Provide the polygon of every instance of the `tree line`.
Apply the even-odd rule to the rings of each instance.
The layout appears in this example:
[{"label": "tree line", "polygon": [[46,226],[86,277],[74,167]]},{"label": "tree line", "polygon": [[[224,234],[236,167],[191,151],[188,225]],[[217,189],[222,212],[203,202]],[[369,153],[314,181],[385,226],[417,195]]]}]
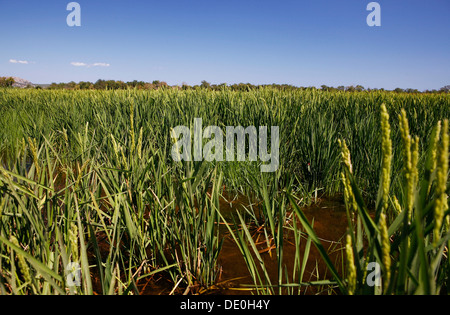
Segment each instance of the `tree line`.
[{"label": "tree line", "polygon": [[[382,88],[378,89],[365,88],[361,85],[351,86],[342,86],[334,87],[323,85],[319,88],[313,87],[300,87],[288,84],[272,84],[256,85],[249,83],[242,83],[228,84],[224,83],[218,84],[212,84],[204,80],[198,85],[191,86],[184,82],[181,86],[169,86],[166,82],[162,81],[156,80],[151,83],[136,80],[128,82],[109,80],[99,80],[94,83],[88,82],[81,82],[77,83],[73,82],[65,83],[53,83],[47,88],[52,89],[81,89],[79,90],[91,89],[100,90],[131,89],[149,90],[163,88],[176,88],[186,90],[206,89],[210,90],[219,91],[225,88],[235,91],[248,91],[260,88],[261,87],[270,87],[282,90],[309,90],[320,89],[326,91],[361,92],[366,91],[386,91]],[[398,93],[450,93],[450,84],[438,90],[426,90],[422,92],[416,89],[409,88],[407,89],[397,88],[391,91]]]},{"label": "tree line", "polygon": [[[77,83],[73,81],[66,83],[53,83],[46,87],[46,89],[55,90],[65,89],[68,90],[124,90],[129,89],[148,90],[152,90],[164,88],[176,88],[184,90],[188,90],[205,89],[219,91],[225,88],[235,91],[248,91],[264,87],[270,87],[282,90],[311,90],[318,89],[326,91],[358,92],[369,91],[386,91],[383,88],[377,89],[366,88],[361,85],[351,86],[341,86],[335,87],[323,85],[319,88],[313,87],[299,87],[287,84],[274,84],[256,85],[249,83],[237,83],[229,85],[225,83],[219,84],[212,84],[204,80],[198,85],[189,85],[184,83],[180,86],[170,86],[164,81],[155,80],[150,83],[136,80],[127,82],[121,81],[99,79],[95,83],[87,81],[81,81]],[[407,89],[397,88],[391,91],[398,93],[450,93],[450,84],[439,89],[427,90],[422,92],[416,89]],[[14,83],[14,79],[10,77],[0,77],[0,87],[12,87]],[[36,86],[37,89],[41,89],[41,86]]]},{"label": "tree line", "polygon": [[98,79],[95,83],[87,81],[81,81],[77,83],[73,81],[66,83],[52,83],[47,89],[55,90],[59,89],[82,90],[116,90],[137,89],[146,90],[163,88],[168,87],[167,83],[162,81],[156,80],[151,83],[147,82],[134,80],[129,82],[110,80],[104,80]]}]

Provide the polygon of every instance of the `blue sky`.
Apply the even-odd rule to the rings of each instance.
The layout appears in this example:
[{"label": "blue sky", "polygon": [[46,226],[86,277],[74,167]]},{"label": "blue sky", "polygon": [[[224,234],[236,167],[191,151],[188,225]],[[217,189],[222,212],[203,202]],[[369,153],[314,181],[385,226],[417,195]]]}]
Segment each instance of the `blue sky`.
[{"label": "blue sky", "polygon": [[450,83],[450,0],[401,0],[377,1],[381,6],[381,27],[369,27],[366,22],[368,0],[279,0],[275,1],[257,0],[230,0],[226,1],[186,0],[160,1],[78,0],[81,7],[81,27],[69,27],[66,22],[68,1],[58,0],[45,1],[27,0],[18,1],[0,0],[0,76],[18,76],[36,83],[95,81],[99,79],[154,81],[161,80],[173,85],[185,83],[195,85],[205,80],[214,84],[247,82],[255,84],[285,83],[300,86],[319,86],[323,84],[332,86],[361,84],[366,87],[392,89],[397,88],[437,89]]}]

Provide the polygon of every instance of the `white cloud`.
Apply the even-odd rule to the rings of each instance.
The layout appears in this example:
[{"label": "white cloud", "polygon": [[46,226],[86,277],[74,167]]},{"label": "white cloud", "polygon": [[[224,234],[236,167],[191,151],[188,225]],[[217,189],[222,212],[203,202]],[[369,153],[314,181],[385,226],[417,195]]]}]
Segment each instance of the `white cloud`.
[{"label": "white cloud", "polygon": [[71,62],[71,65],[78,67],[88,66],[87,64],[80,62]]},{"label": "white cloud", "polygon": [[95,63],[91,65],[93,66],[108,67],[111,65],[107,63]]},{"label": "white cloud", "polygon": [[71,65],[79,67],[108,67],[111,65],[107,63],[98,63],[88,64],[81,62],[71,62]]},{"label": "white cloud", "polygon": [[31,62],[27,61],[12,59],[10,59],[9,61],[10,63],[19,64],[28,64]]}]

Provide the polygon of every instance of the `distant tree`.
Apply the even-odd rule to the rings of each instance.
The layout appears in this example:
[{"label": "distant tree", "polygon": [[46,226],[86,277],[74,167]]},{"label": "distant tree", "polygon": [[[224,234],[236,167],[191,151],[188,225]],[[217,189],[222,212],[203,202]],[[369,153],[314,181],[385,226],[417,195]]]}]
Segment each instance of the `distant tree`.
[{"label": "distant tree", "polygon": [[[128,88],[128,85],[123,81],[119,81],[121,80],[115,82],[115,89],[120,89],[124,90]],[[138,86],[137,84],[136,87]]]},{"label": "distant tree", "polygon": [[450,85],[447,85],[443,87],[439,90],[440,92],[449,93],[450,91]]},{"label": "distant tree", "polygon": [[106,89],[107,83],[106,85],[106,81],[100,79],[98,80],[94,83],[94,88],[97,89]]},{"label": "distant tree", "polygon": [[143,89],[147,90],[151,90],[155,89],[155,86],[151,83],[145,83]]},{"label": "distant tree", "polygon": [[65,88],[68,89],[75,89],[75,88],[77,84],[73,81],[72,81],[68,83],[67,83]]},{"label": "distant tree", "polygon": [[12,87],[15,82],[15,80],[11,77],[10,77],[6,79],[6,86],[8,87]]},{"label": "distant tree", "polygon": [[55,83],[53,82],[48,88],[48,89],[53,90],[65,89],[66,87],[66,83]]},{"label": "distant tree", "polygon": [[12,87],[15,82],[15,80],[11,77],[0,77],[0,87]]},{"label": "distant tree", "polygon": [[407,93],[421,93],[416,89],[409,88],[404,91]]},{"label": "distant tree", "polygon": [[131,82],[126,82],[127,86],[133,88],[137,87],[137,85],[138,81],[136,80],[135,80]]},{"label": "distant tree", "polygon": [[80,89],[84,90],[89,89],[91,88],[92,84],[93,83],[89,82],[88,82],[83,81],[79,82],[79,85]]},{"label": "distant tree", "polygon": [[404,90],[400,88],[396,88],[394,91],[394,92],[399,93],[403,93],[404,91]]},{"label": "distant tree", "polygon": [[109,80],[105,81],[106,88],[105,86],[105,88],[109,90],[113,90],[117,89],[117,86],[116,81],[112,80]]},{"label": "distant tree", "polygon": [[142,81],[133,80],[135,81],[130,82],[126,82],[127,87],[129,88],[144,89],[145,87],[145,85],[146,83]]},{"label": "distant tree", "polygon": [[236,91],[240,91],[245,92],[250,91],[257,88],[253,85],[249,83],[240,83],[238,84],[234,84],[230,86],[231,90]]},{"label": "distant tree", "polygon": [[201,85],[199,85],[203,88],[207,88],[207,89],[211,88],[211,84],[205,80],[203,80],[202,82],[201,80]]},{"label": "distant tree", "polygon": [[226,83],[222,83],[217,86],[218,90],[222,90],[227,88],[227,84]]}]

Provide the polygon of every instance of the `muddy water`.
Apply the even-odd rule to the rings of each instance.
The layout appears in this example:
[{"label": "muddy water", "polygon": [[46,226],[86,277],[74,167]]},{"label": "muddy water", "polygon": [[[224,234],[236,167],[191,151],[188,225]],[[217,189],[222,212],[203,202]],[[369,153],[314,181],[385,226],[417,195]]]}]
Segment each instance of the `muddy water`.
[{"label": "muddy water", "polygon": [[[324,247],[328,252],[339,272],[342,265],[341,258],[342,240],[347,228],[347,220],[345,206],[341,198],[326,198],[318,200],[315,204],[302,209],[310,223],[314,222],[314,228]],[[237,295],[255,294],[254,285],[245,261],[239,249],[225,225],[221,225],[221,230],[224,240],[223,246],[218,258],[219,274],[216,284],[208,290],[200,292],[204,294]],[[273,240],[268,248],[263,228],[258,228],[255,224],[250,224],[249,229],[252,234],[273,286],[278,283],[278,262]],[[329,273],[314,245],[312,243],[306,264],[306,268],[302,281],[306,282],[327,279],[331,278]],[[170,293],[174,285],[163,272],[150,279],[141,281],[138,285],[139,293],[145,295],[166,295]],[[286,232],[283,239],[283,277],[287,269],[288,279],[283,278],[283,283],[295,282],[292,277],[292,272],[296,255],[296,247],[293,232],[286,228]],[[232,224],[232,216],[237,217],[236,212],[246,213],[244,207],[248,208],[250,203],[247,197],[242,196],[235,198],[228,198],[220,200],[220,211],[227,221]],[[313,294],[328,293],[325,287],[310,287],[304,286],[299,290],[295,289],[295,294]],[[301,238],[300,249],[300,258],[303,263],[306,240],[306,235]],[[252,204],[254,212],[259,215],[258,204]],[[179,287],[174,294],[182,294],[185,290]],[[296,227],[301,228],[299,221]],[[292,220],[287,224],[292,226]],[[294,218],[288,213],[288,217]],[[277,288],[273,291],[278,293]]]},{"label": "muddy water", "polygon": [[[324,247],[328,252],[338,270],[341,265],[341,241],[346,232],[347,224],[345,205],[340,198],[325,198],[310,206],[302,209],[310,223],[314,221],[314,228]],[[253,281],[250,276],[246,264],[238,247],[230,235],[227,235],[220,254],[218,263],[221,267],[221,273],[217,284],[219,294],[252,294],[248,285],[253,285]],[[254,227],[251,231],[273,285],[278,282],[278,262],[275,247],[269,249],[262,229]],[[312,245],[307,261],[306,268],[302,281],[307,282],[329,278],[329,273],[314,245]],[[292,232],[288,232],[284,235],[283,262],[283,275],[285,266],[288,272],[288,281],[292,282],[292,270],[294,265],[296,250],[294,237]],[[237,211],[244,211],[242,206],[249,206],[248,198],[240,197],[230,203],[223,200],[221,204],[221,211],[227,218]],[[303,287],[300,292],[305,294],[320,293],[321,288]],[[302,260],[306,244],[306,238],[302,238],[300,245],[300,256]],[[300,222],[296,226],[301,227]],[[284,278],[282,282],[288,282]]]}]

